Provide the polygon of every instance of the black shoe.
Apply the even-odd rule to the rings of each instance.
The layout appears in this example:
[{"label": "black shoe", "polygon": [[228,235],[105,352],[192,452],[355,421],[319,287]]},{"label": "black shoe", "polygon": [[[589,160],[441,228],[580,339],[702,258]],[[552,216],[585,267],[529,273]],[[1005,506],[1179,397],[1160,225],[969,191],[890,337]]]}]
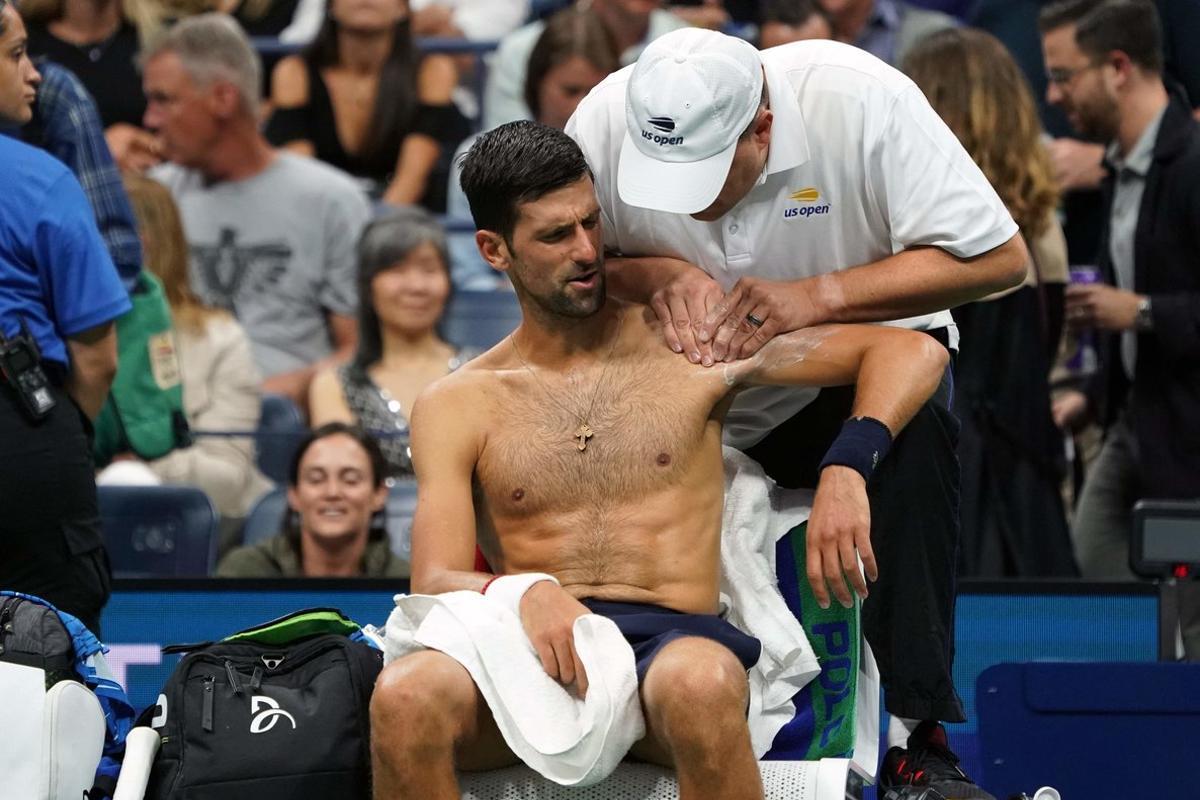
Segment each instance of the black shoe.
[{"label": "black shoe", "polygon": [[[933,790],[923,796],[923,800],[995,800],[994,796],[980,788],[958,767],[959,759],[949,748],[944,728],[937,722],[926,721],[920,723],[909,737],[907,749],[892,747],[886,752],[880,778],[880,787],[906,790],[894,794],[895,800],[915,800],[922,797],[921,789]],[[884,798],[892,797],[885,793]]]}]

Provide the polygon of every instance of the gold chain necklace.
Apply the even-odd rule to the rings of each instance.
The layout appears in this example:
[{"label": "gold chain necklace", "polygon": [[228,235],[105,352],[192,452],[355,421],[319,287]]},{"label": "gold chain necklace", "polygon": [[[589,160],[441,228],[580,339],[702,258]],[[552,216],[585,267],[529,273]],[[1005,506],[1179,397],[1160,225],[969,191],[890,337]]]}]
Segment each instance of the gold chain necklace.
[{"label": "gold chain necklace", "polygon": [[586,450],[588,440],[594,436],[594,431],[588,423],[601,387],[606,377],[620,334],[623,317],[618,316],[618,325],[603,369],[594,391],[586,414],[582,416],[568,408],[553,395],[526,361],[522,355],[515,340],[515,332],[509,336],[512,347],[522,365],[534,379],[547,397],[567,413],[578,418],[580,423],[571,437],[578,451],[582,452]]}]

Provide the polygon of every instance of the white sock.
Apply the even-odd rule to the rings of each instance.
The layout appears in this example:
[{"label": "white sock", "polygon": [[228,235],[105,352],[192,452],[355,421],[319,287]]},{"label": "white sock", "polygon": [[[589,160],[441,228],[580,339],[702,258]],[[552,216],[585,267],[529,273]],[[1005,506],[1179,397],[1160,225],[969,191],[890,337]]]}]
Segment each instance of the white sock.
[{"label": "white sock", "polygon": [[895,747],[906,748],[908,737],[920,722],[920,720],[904,718],[899,717],[893,714],[889,718],[887,736],[888,747]]}]

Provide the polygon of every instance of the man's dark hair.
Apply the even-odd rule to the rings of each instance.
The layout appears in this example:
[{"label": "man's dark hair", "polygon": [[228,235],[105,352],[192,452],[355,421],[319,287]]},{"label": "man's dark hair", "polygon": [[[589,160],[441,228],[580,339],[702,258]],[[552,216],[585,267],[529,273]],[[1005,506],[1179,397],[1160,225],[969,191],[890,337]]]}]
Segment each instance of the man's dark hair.
[{"label": "man's dark hair", "polygon": [[1161,27],[1157,11],[1153,3],[1142,0],[1122,0],[1118,2],[1107,2],[1095,8],[1076,23],[1075,38],[1077,46],[1094,63],[1098,63],[1113,51],[1120,51],[1126,54],[1135,65],[1158,76],[1163,72],[1163,51]]},{"label": "man's dark hair", "polygon": [[[366,451],[371,467],[371,483],[376,490],[385,483],[388,468],[386,459],[376,439],[359,426],[338,422],[331,422],[314,429],[298,442],[288,469],[288,485],[294,488],[299,484],[300,465],[308,449],[317,441],[336,435],[345,435],[356,441]],[[293,509],[289,508],[285,518],[284,535],[299,556],[300,550],[300,534],[299,514]],[[376,514],[370,527],[368,540],[373,542],[386,537],[385,510]]]},{"label": "man's dark hair", "polygon": [[1039,32],[1043,34],[1069,24],[1076,24],[1090,12],[1102,4],[1106,0],[1057,0],[1045,6],[1039,13],[1038,20]]},{"label": "man's dark hair", "polygon": [[814,0],[766,0],[762,4],[761,23],[773,22],[796,27],[802,26],[809,21],[812,16],[817,15],[828,20],[828,15],[820,5]]},{"label": "man's dark hair", "polygon": [[520,203],[534,201],[551,192],[572,184],[591,172],[578,145],[562,131],[535,122],[523,120],[504,124],[481,135],[462,159],[461,186],[468,200],[476,228],[500,233],[510,245]]},{"label": "man's dark hair", "polygon": [[1080,50],[1094,63],[1098,63],[1114,50],[1126,53],[1134,64],[1154,74],[1161,74],[1163,70],[1163,51],[1161,25],[1155,4],[1149,0],[1059,0],[1045,7],[1039,14],[1038,28],[1044,34],[1067,25],[1075,25],[1075,41]]}]

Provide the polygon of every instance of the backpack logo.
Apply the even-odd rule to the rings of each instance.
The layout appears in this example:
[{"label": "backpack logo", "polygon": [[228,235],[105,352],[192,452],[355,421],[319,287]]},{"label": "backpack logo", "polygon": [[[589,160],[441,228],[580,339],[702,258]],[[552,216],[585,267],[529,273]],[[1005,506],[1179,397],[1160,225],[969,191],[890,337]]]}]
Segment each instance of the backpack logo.
[{"label": "backpack logo", "polygon": [[282,709],[277,701],[267,696],[255,695],[252,698],[252,706],[251,710],[252,716],[250,731],[253,734],[265,733],[271,730],[277,723],[280,717],[286,717],[291,723],[294,730],[297,726],[294,717],[288,712]]}]

